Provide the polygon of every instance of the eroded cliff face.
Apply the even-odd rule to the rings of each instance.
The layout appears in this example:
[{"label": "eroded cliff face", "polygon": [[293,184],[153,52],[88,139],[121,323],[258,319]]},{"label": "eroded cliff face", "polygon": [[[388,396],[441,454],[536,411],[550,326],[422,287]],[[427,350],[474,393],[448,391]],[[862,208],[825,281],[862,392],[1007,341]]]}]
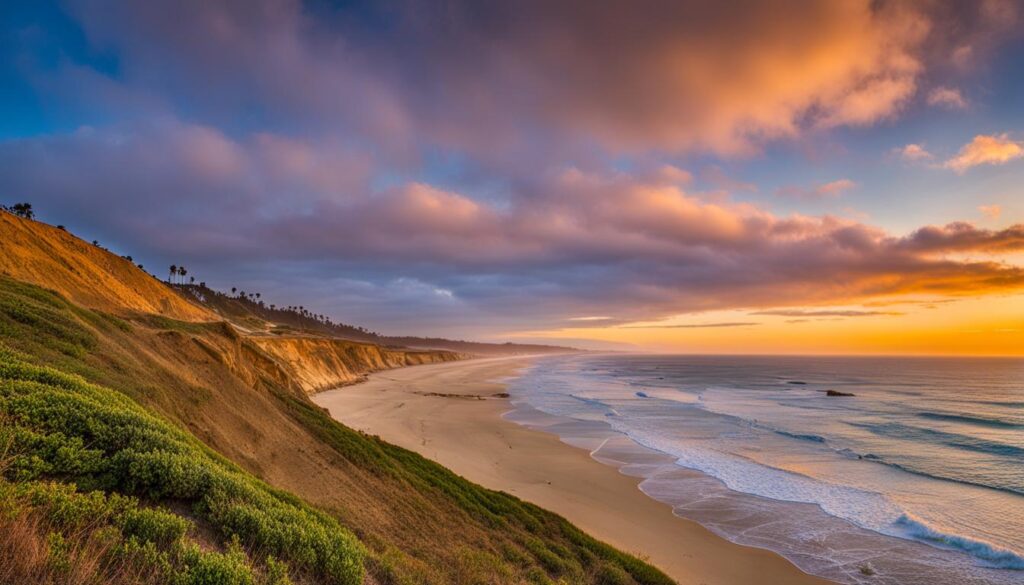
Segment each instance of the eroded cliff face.
[{"label": "eroded cliff face", "polygon": [[314,393],[361,380],[368,374],[377,371],[406,366],[454,361],[465,357],[458,353],[438,350],[393,349],[376,345],[337,339],[306,337],[251,337],[251,342],[277,361],[295,382],[308,394]]}]

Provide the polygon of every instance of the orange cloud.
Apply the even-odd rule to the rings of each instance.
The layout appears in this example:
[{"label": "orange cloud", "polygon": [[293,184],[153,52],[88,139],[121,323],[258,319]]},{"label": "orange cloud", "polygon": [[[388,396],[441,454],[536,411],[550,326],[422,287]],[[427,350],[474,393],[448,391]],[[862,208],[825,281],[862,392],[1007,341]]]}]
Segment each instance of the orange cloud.
[{"label": "orange cloud", "polygon": [[985,216],[990,219],[995,220],[999,218],[1001,214],[1002,210],[1001,206],[993,204],[994,205],[983,205],[978,207],[978,210]]},{"label": "orange cloud", "polygon": [[957,155],[945,162],[943,166],[961,174],[973,167],[981,165],[1000,165],[1024,156],[1024,148],[1021,143],[1010,139],[1007,133],[996,135],[976,135],[972,141],[961,148]]}]

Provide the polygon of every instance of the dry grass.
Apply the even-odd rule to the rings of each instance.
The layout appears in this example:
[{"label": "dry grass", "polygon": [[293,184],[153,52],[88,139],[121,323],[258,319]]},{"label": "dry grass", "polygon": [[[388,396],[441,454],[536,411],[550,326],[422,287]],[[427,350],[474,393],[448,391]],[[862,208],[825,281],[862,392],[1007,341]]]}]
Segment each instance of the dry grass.
[{"label": "dry grass", "polygon": [[84,526],[67,537],[61,535],[42,513],[27,506],[12,495],[9,483],[3,478],[13,460],[12,437],[1,430],[6,428],[4,419],[0,419],[0,585],[38,584],[71,585],[130,585],[145,585],[156,582],[151,571],[147,571],[130,557],[111,555],[115,541],[95,531],[96,526]]}]

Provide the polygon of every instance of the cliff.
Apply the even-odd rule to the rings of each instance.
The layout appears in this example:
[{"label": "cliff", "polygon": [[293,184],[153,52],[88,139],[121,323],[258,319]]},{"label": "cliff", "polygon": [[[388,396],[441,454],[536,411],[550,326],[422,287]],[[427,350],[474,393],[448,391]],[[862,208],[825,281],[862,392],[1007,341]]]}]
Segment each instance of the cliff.
[{"label": "cliff", "polygon": [[307,337],[252,337],[251,342],[278,361],[289,375],[308,394],[359,381],[371,372],[400,367],[459,360],[461,355],[453,352],[436,350],[413,350],[385,348],[381,346],[338,339]]}]

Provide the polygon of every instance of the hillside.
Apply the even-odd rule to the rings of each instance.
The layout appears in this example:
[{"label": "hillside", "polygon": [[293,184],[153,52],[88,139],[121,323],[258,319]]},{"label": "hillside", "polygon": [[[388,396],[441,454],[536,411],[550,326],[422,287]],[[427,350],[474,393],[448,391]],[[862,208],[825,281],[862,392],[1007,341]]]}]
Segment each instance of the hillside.
[{"label": "hillside", "polygon": [[39,222],[18,218],[10,213],[0,213],[0,274],[56,291],[76,303],[94,309],[121,314],[135,312],[155,314],[186,321],[210,321],[221,320],[216,314],[186,299],[127,260],[83,240],[61,229]]},{"label": "hillside", "polygon": [[[78,258],[75,246],[65,245],[45,282],[67,284],[60,294],[8,276],[0,276],[0,508],[7,511],[0,526],[0,582],[153,583],[522,583],[669,583],[661,572],[586,535],[561,518],[507,494],[482,489],[425,458],[340,425],[308,400],[306,392],[333,381],[322,377],[330,368],[344,364],[348,376],[425,359],[441,359],[442,352],[416,353],[327,338],[243,335],[227,323],[182,320],[106,301],[101,310],[73,300],[95,293],[74,289],[70,266],[101,259]],[[34,262],[32,249],[19,249],[4,237],[2,249]]]}]

